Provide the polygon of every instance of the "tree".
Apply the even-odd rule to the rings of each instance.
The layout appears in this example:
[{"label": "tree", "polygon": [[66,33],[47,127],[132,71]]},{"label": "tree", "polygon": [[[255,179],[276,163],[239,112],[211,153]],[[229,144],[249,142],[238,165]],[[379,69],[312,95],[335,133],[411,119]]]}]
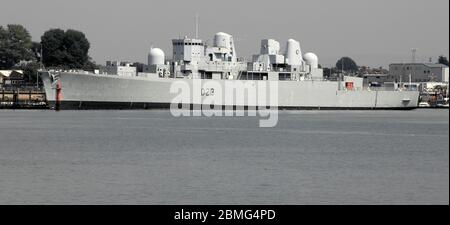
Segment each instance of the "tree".
[{"label": "tree", "polygon": [[358,67],[355,61],[349,57],[343,57],[337,61],[336,66],[337,69],[340,70],[351,72],[355,72],[358,71]]},{"label": "tree", "polygon": [[50,30],[45,32],[41,38],[41,43],[43,55],[43,62],[45,66],[58,66],[62,64],[63,64],[63,60],[65,57],[65,50],[63,45],[63,41],[65,34],[63,30],[59,29],[52,29]]},{"label": "tree", "polygon": [[330,68],[323,68],[323,74],[325,78],[330,78],[332,74],[332,69]]},{"label": "tree", "polygon": [[23,64],[13,67],[15,69],[22,70],[24,75],[24,79],[26,83],[36,83],[37,79],[37,75],[38,69],[42,68],[41,67],[41,64],[37,62],[28,62],[30,63]]},{"label": "tree", "polygon": [[32,46],[33,46],[29,32],[21,25],[12,24],[8,24],[6,28],[0,27],[0,68],[9,69],[18,63],[22,60],[27,61],[34,60],[35,57],[32,51]]},{"label": "tree", "polygon": [[38,42],[32,42],[32,45],[31,50],[37,62],[40,62],[41,60],[41,44]]},{"label": "tree", "polygon": [[45,66],[49,67],[53,67],[72,68],[81,69],[85,67],[92,67],[92,63],[88,54],[90,43],[82,32],[70,29],[66,31],[59,29],[52,29],[45,32],[41,39],[42,48],[43,56],[43,62]]},{"label": "tree", "polygon": [[445,56],[441,55],[442,56],[439,56],[438,62],[439,64],[443,64],[449,66],[449,62],[447,58]]}]

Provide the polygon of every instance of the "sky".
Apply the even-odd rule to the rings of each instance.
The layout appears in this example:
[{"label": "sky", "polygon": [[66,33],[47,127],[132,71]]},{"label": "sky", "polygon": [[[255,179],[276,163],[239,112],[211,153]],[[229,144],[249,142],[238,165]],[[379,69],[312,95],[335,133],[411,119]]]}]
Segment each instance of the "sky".
[{"label": "sky", "polygon": [[256,0],[181,0],[177,1],[165,0],[38,0],[0,0],[0,25],[12,24],[22,24],[28,29],[34,41],[39,41],[42,34],[50,28],[75,29],[84,32],[91,44],[90,55],[97,63],[104,64],[106,60],[120,60],[138,62],[146,62],[148,52],[151,46],[162,48],[168,56],[172,53],[171,39],[187,36],[195,37],[195,13],[199,14],[199,37],[212,44],[213,35],[221,31],[234,35],[238,57],[248,57],[259,52],[261,39],[273,38],[280,42],[283,49],[288,39],[292,38],[299,41],[303,52],[315,52],[319,57],[319,63],[326,67],[333,66],[340,57],[347,56],[352,58],[360,65],[375,67],[386,67],[392,62],[411,62],[411,48],[417,48],[416,61],[421,62],[436,61],[439,55],[449,56],[449,0],[443,0]]}]

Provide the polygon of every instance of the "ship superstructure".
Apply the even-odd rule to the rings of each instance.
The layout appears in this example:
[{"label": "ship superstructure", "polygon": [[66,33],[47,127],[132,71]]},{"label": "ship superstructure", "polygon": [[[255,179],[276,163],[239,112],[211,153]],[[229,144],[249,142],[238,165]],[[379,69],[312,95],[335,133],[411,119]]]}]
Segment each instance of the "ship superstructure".
[{"label": "ship superstructure", "polygon": [[[183,39],[176,39],[172,40],[173,48],[173,58],[169,61],[164,61],[165,54],[160,48],[152,48],[148,57],[148,64],[144,70],[144,74],[135,74],[138,76],[149,76],[157,74],[160,77],[199,79],[212,79],[217,80],[221,79],[232,80],[311,80],[323,80],[323,71],[318,68],[318,57],[313,53],[307,53],[303,55],[298,41],[291,39],[287,40],[285,52],[282,54],[279,42],[273,39],[265,39],[261,41],[260,53],[253,56],[252,61],[248,62],[237,56],[234,40],[232,35],[222,32],[218,32],[214,37],[213,46],[206,46],[204,42],[200,39],[193,39],[186,37]],[[276,72],[279,77],[268,77],[270,72]]]}]

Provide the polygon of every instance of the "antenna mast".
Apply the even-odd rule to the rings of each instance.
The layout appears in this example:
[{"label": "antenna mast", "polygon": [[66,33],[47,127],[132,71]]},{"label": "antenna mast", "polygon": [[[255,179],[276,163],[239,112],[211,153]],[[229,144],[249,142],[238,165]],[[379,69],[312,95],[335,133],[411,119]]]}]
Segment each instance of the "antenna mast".
[{"label": "antenna mast", "polygon": [[196,13],[195,18],[195,30],[196,28],[195,33],[195,38],[198,39],[199,25],[197,24],[199,23],[198,19],[199,21],[198,16],[199,18],[198,13]]},{"label": "antenna mast", "polygon": [[413,48],[411,49],[412,55],[412,63],[416,63],[416,56],[417,48]]}]

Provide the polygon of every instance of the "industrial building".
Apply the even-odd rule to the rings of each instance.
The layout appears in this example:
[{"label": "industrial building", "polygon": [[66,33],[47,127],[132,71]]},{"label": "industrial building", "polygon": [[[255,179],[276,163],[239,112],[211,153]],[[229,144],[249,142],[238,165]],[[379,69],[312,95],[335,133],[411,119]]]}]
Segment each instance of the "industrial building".
[{"label": "industrial building", "polygon": [[389,81],[394,82],[408,82],[411,78],[411,82],[417,83],[436,82],[449,82],[449,67],[445,65],[441,64],[429,63],[397,63],[393,64],[390,64],[389,69],[389,74],[388,78],[385,82]]}]

